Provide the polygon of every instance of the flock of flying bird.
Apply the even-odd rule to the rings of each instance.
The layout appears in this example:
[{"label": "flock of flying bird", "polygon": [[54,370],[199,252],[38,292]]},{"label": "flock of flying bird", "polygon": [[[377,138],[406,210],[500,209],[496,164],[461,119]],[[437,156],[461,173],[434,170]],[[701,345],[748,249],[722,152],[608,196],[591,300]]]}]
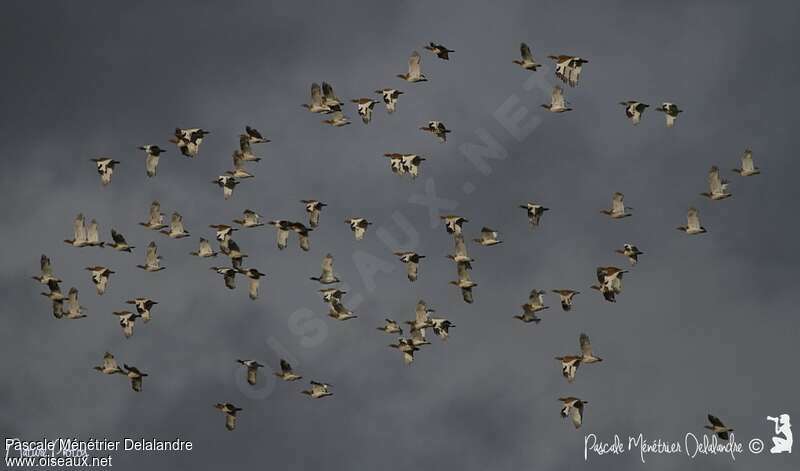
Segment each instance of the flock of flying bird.
[{"label": "flock of flying bird", "polygon": [[[291,233],[297,234],[299,249],[310,251],[310,233],[319,226],[321,213],[326,204],[314,199],[302,200],[307,216],[307,223],[280,219],[263,222],[260,214],[247,208],[233,224],[212,224],[218,246],[216,252],[208,239],[200,237],[198,250],[189,253],[200,258],[216,258],[221,254],[229,258],[231,265],[209,267],[221,276],[227,289],[235,289],[238,274],[249,279],[249,298],[258,299],[260,278],[267,276],[256,268],[243,266],[246,255],[232,237],[234,232],[269,225],[276,229],[278,250],[287,249]],[[420,299],[416,305],[414,318],[403,323],[388,318],[377,330],[400,337],[390,347],[399,350],[405,364],[412,364],[416,352],[430,343],[425,336],[428,328],[444,342],[455,325],[449,319],[430,316],[435,311]],[[469,275],[475,261],[468,253],[464,232],[465,216],[444,215],[440,217],[454,241],[454,253],[446,256],[456,264],[457,279],[449,283],[459,288],[464,302],[473,303],[475,283]],[[224,199],[230,198],[239,182],[255,177],[246,167],[247,163],[261,161],[253,152],[252,145],[271,142],[254,128],[247,126],[232,157],[234,167],[211,182],[222,188]],[[85,309],[78,300],[78,290],[72,287],[65,298],[60,289],[61,279],[55,276],[49,258],[41,255],[41,275],[33,278],[50,288],[45,294],[52,302],[53,315],[60,320],[86,318]],[[343,321],[358,318],[342,301],[346,291],[330,286],[341,282],[333,268],[334,257],[327,253],[322,260],[320,275],[309,278],[324,286],[319,291],[332,319]],[[100,241],[98,224],[93,218],[87,226],[82,213],[74,219],[73,238],[63,242],[75,247],[109,247],[120,252],[131,253],[134,249],[120,232],[111,228],[111,242]],[[310,112],[329,115],[324,122],[337,128],[351,123],[341,110],[344,104],[335,94],[330,83],[311,84],[311,102],[301,105]],[[179,212],[173,212],[168,226],[158,201],[152,201],[146,221],[138,224],[173,239],[190,238]],[[579,366],[602,362],[594,353],[588,336],[582,332],[579,337],[579,353],[554,357],[560,363],[562,375],[572,384]],[[124,301],[135,309],[115,311],[125,338],[131,337],[137,318],[146,323],[151,320],[151,309],[159,303],[145,296]],[[622,276],[629,271],[613,265],[596,268],[597,284],[590,287],[600,292],[606,301],[615,302],[622,291]],[[576,56],[550,55],[555,62],[555,76],[571,88],[577,86],[586,60]],[[176,129],[170,140],[185,157],[197,157],[202,142],[209,132],[200,128]],[[134,391],[141,392],[143,378],[149,375],[125,363],[121,368],[111,353],[105,353],[102,365],[93,368],[105,374],[127,376]],[[386,153],[393,173],[416,177],[425,158],[416,154]],[[520,315],[512,316],[526,324],[542,321],[536,314],[546,309],[543,290],[532,289]],[[727,180],[721,177],[718,167],[712,166],[708,175],[708,191],[701,194],[715,202],[731,197]],[[571,396],[559,398],[562,417],[569,417],[577,429],[582,423],[585,400]],[[405,266],[409,282],[417,281],[423,255],[410,251],[394,253]],[[115,271],[104,266],[88,266],[98,296],[104,294]],[[429,81],[421,71],[421,56],[415,50],[410,57],[407,72],[396,76],[409,83]],[[611,207],[600,211],[613,220],[632,216],[621,192],[613,193]],[[160,155],[166,151],[156,145],[143,145],[147,177],[156,176]],[[144,265],[136,265],[147,272],[165,271],[154,240],[146,248]],[[519,206],[525,210],[531,229],[537,229],[548,208],[536,202],[528,202]],[[108,185],[119,161],[109,158],[93,158],[103,186]],[[562,86],[553,87],[550,103],[541,105],[552,113],[572,111],[565,99]],[[690,236],[708,232],[700,223],[698,209],[688,209],[686,224],[677,228]],[[634,125],[638,124],[649,105],[635,100],[622,101],[626,115]],[[351,99],[364,124],[370,123],[377,100],[370,98]],[[396,111],[398,99],[404,92],[393,87],[376,90],[390,114]],[[350,217],[344,221],[350,227],[356,241],[362,240],[372,222],[363,217]],[[535,72],[539,67],[526,43],[520,45],[520,59],[512,61],[525,70]],[[315,400],[333,395],[330,384],[311,380],[309,389],[301,391]],[[502,243],[496,230],[483,226],[479,238],[472,239],[478,246],[491,247]],[[760,174],[749,149],[741,157],[741,166],[733,171],[744,177]],[[441,121],[432,120],[419,129],[430,133],[444,144],[450,131]],[[226,417],[226,428],[233,431],[240,408],[226,401],[215,405]],[[266,366],[253,359],[236,359],[245,368],[247,383],[256,385],[258,369]],[[559,296],[562,311],[572,311],[577,289],[552,289]],[[681,110],[674,103],[664,102],[657,110],[665,114],[667,127],[673,127]],[[634,267],[643,253],[635,244],[627,243],[615,252],[624,255]],[[302,379],[286,360],[281,359],[277,377],[288,382]],[[731,429],[709,414],[710,430],[726,440]],[[449,60],[450,49],[431,42],[424,48],[443,60]]]}]

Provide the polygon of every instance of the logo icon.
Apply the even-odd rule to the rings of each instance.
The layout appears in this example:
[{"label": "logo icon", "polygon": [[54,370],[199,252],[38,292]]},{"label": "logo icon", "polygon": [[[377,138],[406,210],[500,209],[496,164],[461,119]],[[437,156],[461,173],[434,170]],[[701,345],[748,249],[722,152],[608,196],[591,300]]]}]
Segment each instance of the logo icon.
[{"label": "logo icon", "polygon": [[775,427],[774,436],[772,439],[774,446],[770,449],[770,453],[775,454],[786,452],[791,453],[792,451],[793,437],[791,429],[790,416],[789,414],[784,413],[777,417],[767,416],[766,420],[774,422]]}]

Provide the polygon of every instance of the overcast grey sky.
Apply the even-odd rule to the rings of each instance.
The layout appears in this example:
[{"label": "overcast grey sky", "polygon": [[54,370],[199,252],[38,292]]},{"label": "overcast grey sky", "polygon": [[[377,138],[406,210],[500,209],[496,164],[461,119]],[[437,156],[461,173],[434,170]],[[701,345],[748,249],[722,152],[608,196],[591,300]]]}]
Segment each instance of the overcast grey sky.
[{"label": "overcast grey sky", "polygon": [[[734,426],[739,442],[773,435],[765,416],[793,412],[800,387],[794,364],[798,323],[795,303],[797,186],[793,136],[798,8],[794,2],[432,2],[8,2],[0,19],[0,46],[5,66],[0,78],[0,140],[4,221],[2,342],[0,432],[4,437],[179,438],[195,442],[191,454],[117,454],[113,469],[204,469],[214,467],[296,469],[686,469],[797,469],[796,455],[713,457],[650,456],[644,466],[634,454],[583,459],[583,435],[681,439],[686,432],[702,433],[707,412]],[[226,290],[208,261],[188,256],[200,237],[213,238],[209,224],[228,222],[249,207],[272,219],[305,220],[301,199],[314,197],[328,203],[306,254],[295,245],[278,252],[271,227],[239,231],[235,238],[248,255],[247,264],[267,273],[258,301],[248,300],[244,279],[236,291]],[[433,193],[470,221],[464,229],[472,239],[484,224],[499,230],[505,244],[490,248],[469,246],[474,259],[475,303],[467,306],[449,281],[457,277],[451,261],[452,239],[419,202]],[[405,92],[392,116],[378,105],[372,124],[364,126],[348,102],[352,125],[334,130],[303,109],[311,82],[329,81],[342,100],[372,95],[377,88],[397,87]],[[387,344],[396,339],[375,330],[385,317],[407,321],[420,298],[456,324],[449,340],[424,348],[409,368]],[[238,133],[249,123],[274,141],[256,150],[263,159],[227,202],[210,180],[228,168]],[[33,280],[41,253],[49,254],[64,291],[76,286],[89,318],[57,322]],[[575,111],[557,116],[540,108],[556,81],[548,54],[576,54],[588,59],[578,87],[564,90]],[[331,320],[312,280],[328,251],[350,293],[344,300],[361,317],[344,323]],[[628,263],[613,251],[629,241],[647,253],[629,275],[616,305],[590,290],[596,266]],[[138,248],[133,254],[65,246],[77,212],[98,220],[104,240],[113,226]],[[541,325],[524,325],[513,319],[531,289],[580,289],[573,312],[563,314],[550,294]],[[235,358],[254,358],[275,368],[280,357],[289,358],[305,381],[276,384],[266,368],[256,389],[246,385]],[[192,238],[175,241],[138,226],[155,198],[166,214],[179,211]],[[588,333],[603,363],[582,367],[574,384],[566,383],[553,356],[576,352],[579,333]],[[685,110],[672,130],[651,107],[638,127],[629,124],[618,101],[676,102]],[[137,295],[161,302],[126,341],[112,313]],[[125,379],[94,372],[105,350],[148,373],[142,393],[134,393]],[[175,127],[201,127],[211,131],[195,160],[184,158],[167,141]],[[392,174],[383,152],[416,152],[428,158],[415,182]],[[731,181],[732,198],[712,203],[700,196],[709,166],[717,164]],[[508,155],[480,171],[463,150],[487,135]],[[561,395],[574,395],[589,401],[580,431],[558,416]],[[392,252],[401,247],[425,254],[418,282],[411,284]],[[635,216],[614,222],[599,214],[615,191],[622,191]],[[427,83],[409,84],[397,79],[413,50],[421,51]],[[121,161],[110,187],[102,188],[90,159],[104,154]],[[152,274],[136,269],[150,240],[157,241],[167,270]],[[106,295],[98,297],[84,268],[98,263],[115,269]],[[536,129],[519,139],[495,116],[522,110]],[[166,146],[156,178],[146,179],[140,144]],[[692,204],[710,233],[690,238],[675,230]],[[512,64],[523,40],[544,65],[534,77]],[[747,146],[764,174],[745,180],[730,172]],[[551,208],[536,233],[529,230],[521,205],[531,199]],[[300,394],[308,378],[333,383],[334,397],[316,402]],[[213,404],[222,400],[243,408],[236,432],[229,433]],[[442,119],[453,132],[445,145],[417,129],[430,119]],[[343,219],[360,215],[374,222],[364,241],[356,242]],[[421,48],[431,40],[456,50],[445,63]]]}]

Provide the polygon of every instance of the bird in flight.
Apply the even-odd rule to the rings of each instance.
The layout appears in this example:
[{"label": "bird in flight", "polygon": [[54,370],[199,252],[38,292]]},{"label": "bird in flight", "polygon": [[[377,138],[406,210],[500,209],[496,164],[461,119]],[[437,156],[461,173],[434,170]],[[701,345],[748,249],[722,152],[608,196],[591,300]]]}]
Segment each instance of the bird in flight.
[{"label": "bird in flight", "polygon": [[122,162],[109,158],[95,158],[90,160],[95,163],[97,171],[101,178],[101,182],[103,186],[107,186],[111,182],[111,178],[115,168],[115,167]]},{"label": "bird in flight", "polygon": [[621,102],[619,104],[625,107],[625,114],[630,120],[633,125],[638,125],[645,111],[650,105],[644,103],[632,100],[627,101]]},{"label": "bird in flight", "polygon": [[722,440],[729,440],[729,432],[733,432],[735,429],[725,426],[719,418],[709,413],[707,417],[711,425],[705,425],[704,428],[711,430],[715,434]]},{"label": "bird in flight", "polygon": [[741,167],[732,170],[742,176],[750,176],[757,175],[761,173],[759,168],[754,166],[752,150],[746,149],[744,153],[741,158]]},{"label": "bird in flight", "polygon": [[518,65],[525,70],[535,71],[542,65],[537,63],[534,58],[528,45],[524,42],[520,44],[520,51],[521,59],[517,59],[512,61],[513,63]]},{"label": "bird in flight", "polygon": [[656,108],[656,111],[663,112],[665,115],[666,123],[666,127],[671,129],[674,125],[678,116],[684,110],[680,110],[676,104],[668,102],[663,102],[660,107]]},{"label": "bird in flight", "polygon": [[428,80],[425,75],[421,73],[421,57],[417,51],[413,51],[408,62],[408,72],[404,74],[399,74],[396,76],[408,82],[414,83],[419,82],[423,82]]},{"label": "bird in flight", "polygon": [[224,403],[217,403],[214,407],[225,414],[226,418],[225,426],[227,430],[231,431],[235,430],[237,418],[237,413],[244,409],[237,407],[231,403],[226,402]]},{"label": "bird in flight", "polygon": [[430,43],[423,47],[434,54],[439,58],[445,60],[449,60],[449,53],[456,52],[453,50],[451,50],[440,44],[437,44],[433,42],[428,42]]},{"label": "bird in flight", "polygon": [[145,152],[145,162],[146,174],[148,177],[152,177],[156,176],[157,167],[159,163],[160,154],[167,152],[163,149],[162,149],[157,145],[144,145],[137,148]]}]

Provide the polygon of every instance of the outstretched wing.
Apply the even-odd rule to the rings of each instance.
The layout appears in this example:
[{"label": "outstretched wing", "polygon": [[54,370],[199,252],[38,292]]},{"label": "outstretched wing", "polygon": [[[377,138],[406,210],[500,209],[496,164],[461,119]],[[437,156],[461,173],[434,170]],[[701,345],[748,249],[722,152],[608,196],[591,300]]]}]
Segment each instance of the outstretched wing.
[{"label": "outstretched wing", "polygon": [[563,95],[563,89],[559,86],[555,86],[551,93],[551,108],[559,109],[560,108],[565,108],[566,104],[565,99]]},{"label": "outstretched wing", "polygon": [[709,172],[707,179],[711,194],[717,194],[722,193],[722,182],[720,178],[719,170],[717,166],[712,166]]},{"label": "outstretched wing", "polygon": [[689,208],[687,215],[687,225],[688,229],[693,230],[699,230],[701,226],[700,227],[699,213],[696,208]]},{"label": "outstretched wing", "polygon": [[322,97],[320,85],[316,83],[312,83],[311,88],[311,101],[312,105],[322,105],[323,102]]},{"label": "outstretched wing", "polygon": [[520,48],[521,56],[524,61],[533,62],[534,60],[530,49],[528,45],[524,43],[521,43]]},{"label": "outstretched wing", "polygon": [[625,210],[623,199],[624,201],[624,195],[619,192],[615,192],[612,198],[612,212],[622,214]]},{"label": "outstretched wing", "polygon": [[592,356],[592,349],[588,335],[581,332],[579,340],[581,351],[584,356]]},{"label": "outstretched wing", "polygon": [[752,150],[747,149],[741,159],[741,163],[742,169],[747,172],[751,172],[754,171],[754,163],[752,154]]},{"label": "outstretched wing", "polygon": [[411,55],[409,59],[408,66],[408,75],[412,77],[419,77],[421,73],[421,69],[420,65],[421,61],[421,55],[415,50]]},{"label": "outstretched wing", "polygon": [[327,254],[323,259],[322,264],[322,278],[327,278],[333,276],[333,258],[331,254]]}]

